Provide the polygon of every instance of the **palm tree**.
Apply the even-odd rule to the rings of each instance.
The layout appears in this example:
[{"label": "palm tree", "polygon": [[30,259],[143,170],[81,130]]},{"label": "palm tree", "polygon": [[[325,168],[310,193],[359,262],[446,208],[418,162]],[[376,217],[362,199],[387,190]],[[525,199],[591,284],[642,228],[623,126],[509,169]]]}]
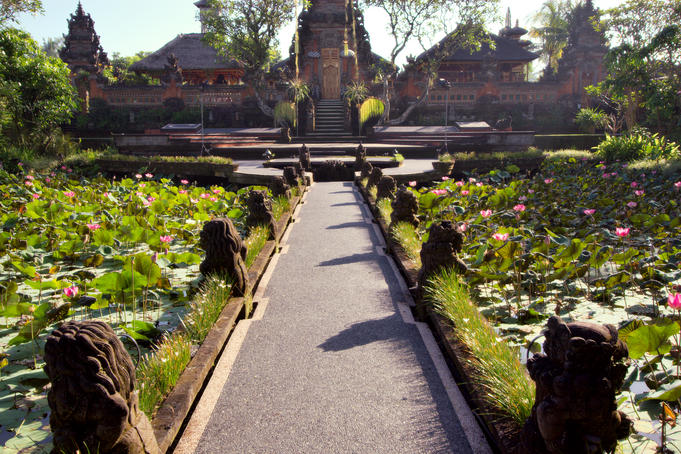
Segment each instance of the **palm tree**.
[{"label": "palm tree", "polygon": [[541,40],[541,51],[542,57],[546,62],[548,67],[555,71],[558,67],[558,62],[564,49],[568,42],[569,32],[569,20],[570,14],[574,8],[572,0],[546,0],[540,9],[534,16],[532,22],[538,26],[532,28],[530,32],[530,36]]}]

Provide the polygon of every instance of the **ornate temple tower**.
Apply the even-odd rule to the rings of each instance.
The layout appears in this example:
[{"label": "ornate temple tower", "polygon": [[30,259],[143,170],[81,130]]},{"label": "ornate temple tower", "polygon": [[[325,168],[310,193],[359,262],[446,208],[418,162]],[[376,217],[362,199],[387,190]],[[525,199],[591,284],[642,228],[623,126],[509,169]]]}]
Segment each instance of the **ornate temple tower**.
[{"label": "ornate temple tower", "polygon": [[96,33],[94,27],[94,22],[89,14],[85,14],[81,4],[79,1],[75,14],[71,15],[68,21],[68,33],[65,37],[64,47],[60,50],[59,55],[62,60],[67,63],[73,74],[83,71],[93,74],[100,74],[103,66],[109,63],[107,55],[103,50],[100,44],[99,37]]}]

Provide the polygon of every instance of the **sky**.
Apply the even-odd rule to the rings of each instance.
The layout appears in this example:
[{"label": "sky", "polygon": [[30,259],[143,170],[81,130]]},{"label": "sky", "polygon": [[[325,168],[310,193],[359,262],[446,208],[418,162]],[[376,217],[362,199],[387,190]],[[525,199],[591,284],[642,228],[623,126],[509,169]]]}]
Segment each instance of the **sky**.
[{"label": "sky", "polygon": [[[91,15],[95,23],[95,28],[103,48],[110,56],[117,52],[124,56],[133,55],[140,51],[155,51],[179,34],[200,32],[200,25],[196,18],[197,9],[193,4],[195,0],[81,0],[85,11]],[[26,14],[20,16],[18,26],[28,32],[40,43],[48,38],[58,38],[67,32],[67,20],[77,7],[77,0],[43,0],[44,14],[35,16]],[[503,25],[506,11],[510,6],[513,26],[517,18],[525,29],[530,29],[530,19],[540,8],[544,0],[500,0],[499,19],[489,26],[490,31],[497,32]],[[371,39],[372,50],[382,56],[389,58],[392,42],[386,28],[387,20],[382,11],[374,9],[364,11],[366,26]],[[294,27],[292,22],[280,32],[280,50],[283,55],[287,55]],[[422,50],[417,44],[406,49],[397,60],[398,65],[404,62],[408,54],[419,55]],[[604,9],[615,6],[621,2],[617,0],[594,0],[594,6]],[[433,36],[432,44],[438,42],[443,36]]]}]

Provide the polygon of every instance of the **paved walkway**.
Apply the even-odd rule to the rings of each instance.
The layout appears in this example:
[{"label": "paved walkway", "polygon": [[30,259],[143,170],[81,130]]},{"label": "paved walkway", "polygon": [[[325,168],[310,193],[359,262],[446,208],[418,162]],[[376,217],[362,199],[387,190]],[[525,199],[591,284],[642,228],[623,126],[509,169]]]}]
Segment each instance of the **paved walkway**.
[{"label": "paved walkway", "polygon": [[239,323],[174,453],[487,453],[491,452],[454,382],[426,325],[414,322],[409,309],[410,297],[391,260],[383,254],[382,240],[368,218],[369,213],[351,183],[315,183],[282,241],[282,251],[274,258],[254,299],[258,304],[253,318]]}]

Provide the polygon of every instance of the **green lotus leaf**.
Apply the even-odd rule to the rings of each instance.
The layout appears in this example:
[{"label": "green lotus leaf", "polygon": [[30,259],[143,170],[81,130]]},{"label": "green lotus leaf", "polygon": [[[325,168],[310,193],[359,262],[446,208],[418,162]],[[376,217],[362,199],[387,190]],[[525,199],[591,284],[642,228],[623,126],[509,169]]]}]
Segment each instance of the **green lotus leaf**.
[{"label": "green lotus leaf", "polygon": [[656,323],[644,325],[627,334],[626,340],[629,351],[629,356],[633,359],[640,359],[645,353],[664,354],[669,353],[672,345],[669,338],[680,333],[680,329],[679,324],[670,320],[658,320]]}]

